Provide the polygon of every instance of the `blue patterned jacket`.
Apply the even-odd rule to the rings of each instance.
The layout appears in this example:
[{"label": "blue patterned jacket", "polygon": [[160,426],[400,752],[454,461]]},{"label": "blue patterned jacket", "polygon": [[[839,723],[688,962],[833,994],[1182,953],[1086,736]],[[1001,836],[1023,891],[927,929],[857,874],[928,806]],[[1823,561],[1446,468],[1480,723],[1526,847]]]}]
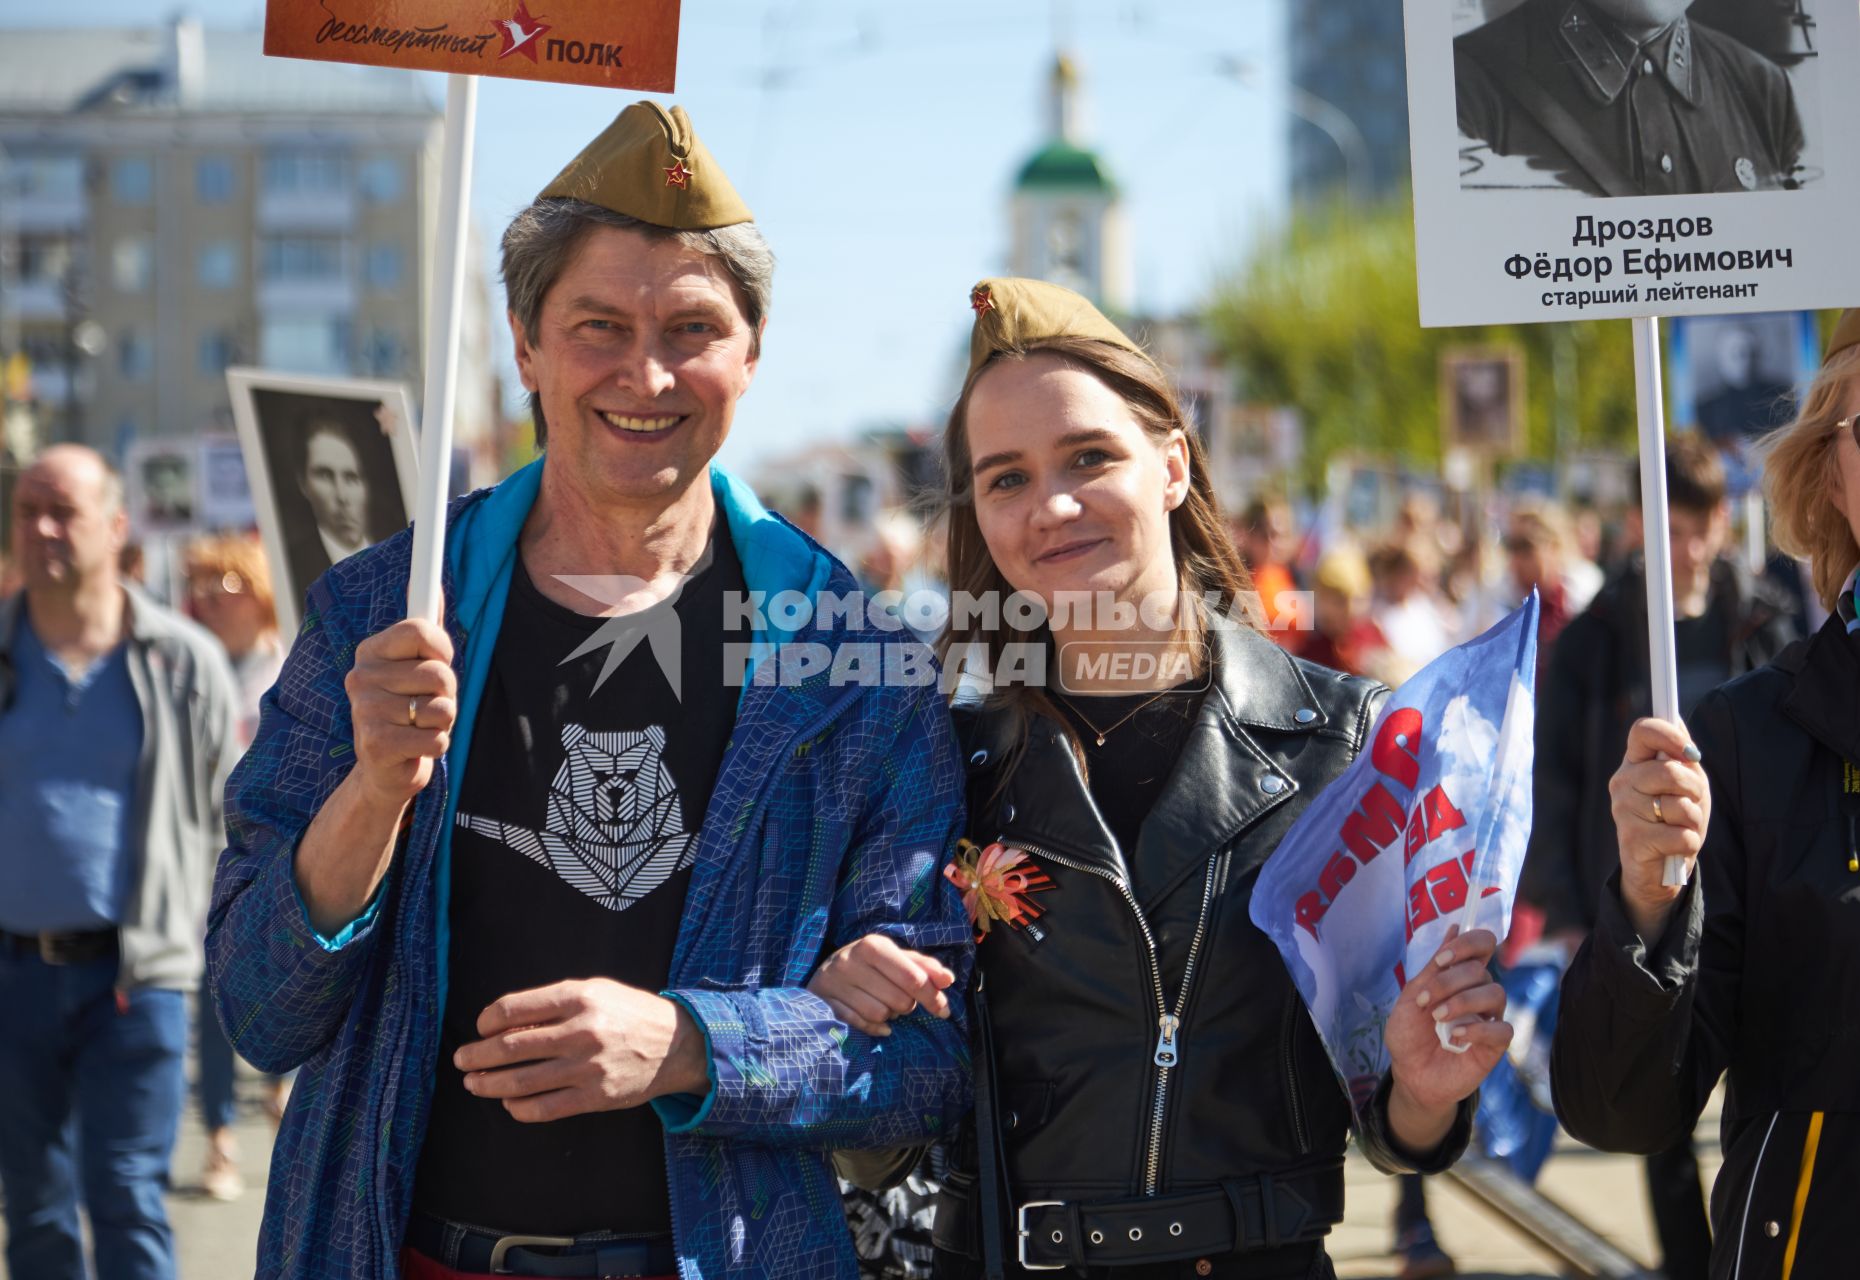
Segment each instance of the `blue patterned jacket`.
[{"label": "blue patterned jacket", "polygon": [[[962,826],[962,776],[946,711],[936,687],[870,687],[820,674],[799,683],[747,685],[701,830],[667,995],[687,1006],[709,1040],[710,1093],[658,1099],[681,1277],[855,1277],[856,1268],[827,1149],[912,1143],[942,1134],[970,1105],[966,1028],[916,1012],[879,1040],[847,1028],[801,986],[827,951],[876,929],[943,958],[967,982],[970,934],[959,897],[939,873]],[[417,800],[389,877],[363,917],[332,939],[315,933],[293,882],[293,851],[313,816],[354,760],[345,680],[357,642],[403,617],[411,551],[409,532],[340,563],[311,588],[301,630],[277,684],[264,700],[258,737],[227,785],[228,846],[218,870],[207,945],[210,981],[221,1018],[240,1054],[266,1071],[302,1068],[274,1151],[257,1263],[261,1278],[392,1280],[428,1115],[445,990],[449,831],[522,527],[539,486],[540,461],[495,487],[455,501],[448,517],[445,598],[462,694],[451,750]],[[751,591],[851,592],[856,586],[844,568],[719,470],[711,478]],[[759,632],[775,664],[798,643],[897,643],[898,634],[847,626],[841,613],[826,633]]]}]

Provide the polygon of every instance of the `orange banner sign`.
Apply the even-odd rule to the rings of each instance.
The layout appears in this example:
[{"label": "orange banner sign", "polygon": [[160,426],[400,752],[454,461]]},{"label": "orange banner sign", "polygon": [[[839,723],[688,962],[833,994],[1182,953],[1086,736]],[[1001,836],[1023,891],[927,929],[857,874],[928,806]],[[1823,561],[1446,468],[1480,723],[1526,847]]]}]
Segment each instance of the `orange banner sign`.
[{"label": "orange banner sign", "polygon": [[270,55],[457,73],[670,92],[674,88],[680,0],[268,0],[264,52]]}]

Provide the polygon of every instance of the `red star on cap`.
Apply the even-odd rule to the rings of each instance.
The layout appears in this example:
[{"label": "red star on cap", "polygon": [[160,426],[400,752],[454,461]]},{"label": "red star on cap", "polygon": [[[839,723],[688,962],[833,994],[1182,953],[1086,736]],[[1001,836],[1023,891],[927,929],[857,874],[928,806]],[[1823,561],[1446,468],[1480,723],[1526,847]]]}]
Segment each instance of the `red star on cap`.
[{"label": "red star on cap", "polygon": [[504,42],[498,57],[501,59],[520,52],[533,63],[537,63],[537,52],[540,44],[539,37],[550,28],[531,17],[527,9],[527,0],[523,0],[517,7],[512,19],[495,21],[494,26]]},{"label": "red star on cap", "polygon": [[682,159],[675,161],[673,166],[665,169],[667,186],[687,189],[693,171],[686,167]]},{"label": "red star on cap", "polygon": [[995,309],[990,290],[984,286],[979,286],[971,291],[970,305],[978,317],[985,315]]}]

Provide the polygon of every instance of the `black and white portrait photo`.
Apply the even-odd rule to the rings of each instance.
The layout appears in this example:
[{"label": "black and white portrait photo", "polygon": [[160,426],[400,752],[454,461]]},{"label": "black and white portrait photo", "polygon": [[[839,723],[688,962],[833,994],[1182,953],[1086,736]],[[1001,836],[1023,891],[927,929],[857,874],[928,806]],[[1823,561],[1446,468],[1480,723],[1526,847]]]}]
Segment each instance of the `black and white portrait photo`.
[{"label": "black and white portrait photo", "polygon": [[248,370],[228,370],[237,424],[260,527],[279,587],[275,595],[286,635],[295,631],[295,608],[308,587],[334,564],[406,527],[413,509],[414,450],[410,395],[402,384],[354,380],[293,377]]},{"label": "black and white portrait photo", "polygon": [[195,451],[190,441],[141,440],[131,444],[125,459],[125,487],[132,527],[140,534],[184,531],[195,524],[197,509]]},{"label": "black and white portrait photo", "polygon": [[1441,389],[1444,444],[1486,453],[1516,452],[1523,444],[1523,354],[1515,348],[1449,348],[1441,357]]},{"label": "black and white portrait photo", "polygon": [[1811,378],[1819,362],[1819,343],[1812,312],[1684,317],[1671,322],[1668,359],[1674,424],[1696,428],[1721,449],[1743,445],[1788,422],[1794,413],[1796,393]]},{"label": "black and white portrait photo", "polygon": [[1683,195],[1800,190],[1822,178],[1815,91],[1822,68],[1814,13],[1831,0],[1454,0],[1453,60],[1462,189],[1492,191],[1547,188],[1596,197]]}]

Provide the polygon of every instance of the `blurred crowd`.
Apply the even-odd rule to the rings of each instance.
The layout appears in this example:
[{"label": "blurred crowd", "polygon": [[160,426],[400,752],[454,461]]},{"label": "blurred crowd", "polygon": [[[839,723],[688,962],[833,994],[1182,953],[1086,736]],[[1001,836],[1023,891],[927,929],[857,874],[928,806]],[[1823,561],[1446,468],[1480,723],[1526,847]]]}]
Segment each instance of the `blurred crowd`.
[{"label": "blurred crowd", "polygon": [[[1538,495],[1499,495],[1444,507],[1431,492],[1408,493],[1382,528],[1349,528],[1324,505],[1301,511],[1283,497],[1258,497],[1230,517],[1230,532],[1259,590],[1263,625],[1284,648],[1316,663],[1398,685],[1448,648],[1479,635],[1536,591],[1540,602],[1537,828],[1507,954],[1514,958],[1542,939],[1570,950],[1594,925],[1586,910],[1613,854],[1606,838],[1589,838],[1606,825],[1606,776],[1633,717],[1649,713],[1643,543],[1638,491],[1620,506],[1569,505]],[[1811,633],[1826,618],[1798,563],[1777,554],[1753,563],[1750,538],[1735,539],[1734,506],[1719,453],[1697,437],[1681,435],[1668,444],[1667,479],[1682,713],[1723,682],[1771,658],[1792,637]],[[238,695],[237,751],[253,740],[260,697],[276,678],[285,654],[264,550],[256,534],[244,531],[144,545],[131,534],[116,562],[116,575],[204,627],[224,650]],[[210,1197],[235,1200],[246,1188],[234,1135],[234,1056],[215,1019],[197,1008],[190,1038],[197,1066],[192,1074],[208,1142],[199,1184]],[[941,530],[904,509],[871,519],[858,546],[836,548],[868,593],[943,590]],[[1708,1242],[1696,1166],[1689,1144],[1648,1161],[1650,1195],[1670,1275],[1694,1275]],[[1418,1178],[1403,1187],[1396,1231],[1408,1278],[1452,1273],[1433,1240]],[[783,512],[805,532],[818,533],[819,498],[804,493]],[[279,1079],[265,1085],[266,1110],[280,1116],[289,1084]],[[19,567],[0,558],[0,599],[20,589]]]}]

